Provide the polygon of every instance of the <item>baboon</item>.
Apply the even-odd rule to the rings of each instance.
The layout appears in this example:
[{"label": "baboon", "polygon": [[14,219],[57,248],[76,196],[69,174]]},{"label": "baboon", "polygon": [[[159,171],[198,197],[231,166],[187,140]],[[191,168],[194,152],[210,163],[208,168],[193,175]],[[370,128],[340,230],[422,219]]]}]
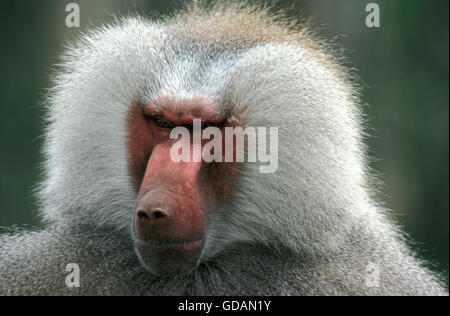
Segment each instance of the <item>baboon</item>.
[{"label": "baboon", "polygon": [[[305,27],[269,10],[246,5],[220,3],[209,7],[194,5],[174,15],[155,21],[133,16],[86,33],[66,51],[49,96],[45,151],[45,178],[40,190],[41,212],[47,228],[37,231],[15,230],[0,236],[0,294],[5,295],[448,295],[438,276],[429,271],[408,247],[406,239],[374,197],[373,180],[367,166],[358,87],[352,74],[342,64],[340,56]],[[278,167],[275,173],[259,173],[259,162],[174,162],[169,155],[174,142],[170,136],[172,128],[182,126],[190,128],[195,118],[223,132],[226,127],[278,127]],[[66,286],[67,266],[74,263],[80,267],[80,287]]]}]

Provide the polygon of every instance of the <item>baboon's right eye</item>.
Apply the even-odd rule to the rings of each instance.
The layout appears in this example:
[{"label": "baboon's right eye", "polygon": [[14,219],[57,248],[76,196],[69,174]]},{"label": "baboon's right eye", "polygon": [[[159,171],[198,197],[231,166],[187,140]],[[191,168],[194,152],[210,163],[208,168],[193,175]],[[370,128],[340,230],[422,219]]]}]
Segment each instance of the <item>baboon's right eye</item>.
[{"label": "baboon's right eye", "polygon": [[154,118],[153,117],[153,121],[156,126],[157,127],[161,129],[171,129],[175,127],[176,126],[172,123],[162,118],[158,117]]}]

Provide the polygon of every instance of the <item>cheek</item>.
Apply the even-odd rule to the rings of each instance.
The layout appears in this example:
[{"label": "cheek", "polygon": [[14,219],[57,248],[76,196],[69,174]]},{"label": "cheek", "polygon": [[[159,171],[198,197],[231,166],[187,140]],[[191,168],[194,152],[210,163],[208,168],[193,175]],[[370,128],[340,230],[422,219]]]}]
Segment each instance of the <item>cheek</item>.
[{"label": "cheek", "polygon": [[[222,133],[222,143],[212,140],[216,146],[222,146],[222,162],[218,162],[204,163],[204,167],[203,170],[199,176],[199,184],[200,192],[214,196],[215,203],[225,203],[230,197],[239,173],[243,165],[235,162],[236,148],[233,138],[229,141],[233,146],[231,147],[233,159],[234,162],[225,162],[226,143],[225,138],[225,133],[223,128]],[[203,141],[210,143],[211,139]],[[214,150],[210,152],[214,154]]]},{"label": "cheek", "polygon": [[140,106],[134,105],[128,117],[128,138],[127,142],[128,148],[128,158],[130,171],[136,191],[138,191],[144,176],[146,167],[154,146],[152,132],[151,128],[146,120],[143,116],[139,107]]}]

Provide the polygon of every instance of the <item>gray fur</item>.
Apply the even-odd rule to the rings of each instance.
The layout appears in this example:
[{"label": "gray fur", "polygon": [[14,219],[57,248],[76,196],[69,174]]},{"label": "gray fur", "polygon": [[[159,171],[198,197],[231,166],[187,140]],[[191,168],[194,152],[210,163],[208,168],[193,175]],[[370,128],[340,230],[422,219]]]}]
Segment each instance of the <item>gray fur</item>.
[{"label": "gray fur", "polygon": [[[209,11],[194,9],[163,21],[153,22],[136,17],[89,33],[67,50],[50,96],[45,152],[46,179],[41,188],[42,214],[49,226],[43,231],[23,231],[2,235],[0,239],[0,294],[17,295],[374,295],[447,295],[444,285],[410,251],[402,235],[373,197],[372,181],[366,166],[357,91],[346,72],[329,52],[304,29],[292,30],[288,21],[278,17],[266,17],[266,12],[232,5],[227,8],[218,7]],[[134,251],[131,235],[132,212],[136,196],[128,170],[126,142],[126,117],[132,103],[137,100],[146,103],[159,95],[203,96],[213,99],[226,111],[236,111],[245,116],[247,126],[279,127],[279,166],[276,174],[260,174],[256,164],[246,164],[229,202],[211,211],[205,248],[200,265],[189,275],[167,278],[154,277],[142,267]],[[65,288],[65,266],[75,262],[81,267],[81,287],[76,289]],[[371,265],[378,268],[380,277],[377,286],[369,286],[367,268]]]}]

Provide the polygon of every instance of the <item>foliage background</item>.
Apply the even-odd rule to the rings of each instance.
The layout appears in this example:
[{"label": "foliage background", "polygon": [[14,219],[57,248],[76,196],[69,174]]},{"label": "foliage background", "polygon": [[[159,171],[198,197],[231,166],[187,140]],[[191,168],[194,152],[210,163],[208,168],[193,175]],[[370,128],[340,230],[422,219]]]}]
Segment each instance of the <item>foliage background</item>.
[{"label": "foliage background", "polygon": [[[275,8],[289,7],[292,18],[312,17],[320,35],[326,38],[335,38],[346,49],[344,53],[351,65],[357,69],[364,85],[364,107],[372,137],[368,139],[371,157],[378,158],[371,163],[385,184],[381,191],[381,197],[392,210],[394,216],[416,243],[415,247],[422,257],[431,260],[438,271],[444,271],[448,282],[449,244],[449,117],[449,0],[372,0],[286,0],[276,2]],[[33,1],[21,0],[7,0],[0,3],[0,36],[2,43],[0,54],[1,67],[0,80],[0,226],[40,226],[33,189],[40,179],[39,164],[41,158],[43,107],[38,105],[50,84],[49,75],[65,43],[89,27],[111,20],[111,14],[121,15],[136,11],[147,15],[164,14],[180,8],[184,1],[150,0],[127,1],[123,0],[70,1],[48,0]],[[81,10],[81,29],[69,29],[65,27],[65,5],[70,2],[79,3]],[[365,26],[365,6],[372,1],[381,6],[381,28],[371,29]]]}]

